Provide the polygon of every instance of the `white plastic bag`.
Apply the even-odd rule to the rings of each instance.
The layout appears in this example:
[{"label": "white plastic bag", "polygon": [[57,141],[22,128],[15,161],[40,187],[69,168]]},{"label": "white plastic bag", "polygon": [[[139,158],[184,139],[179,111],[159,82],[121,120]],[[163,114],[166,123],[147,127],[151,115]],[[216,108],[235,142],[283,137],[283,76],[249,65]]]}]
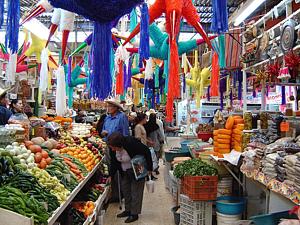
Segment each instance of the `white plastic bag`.
[{"label": "white plastic bag", "polygon": [[155,183],[152,179],[151,181],[151,176],[149,176],[149,181],[146,182],[146,186],[148,193],[154,193],[155,187]]},{"label": "white plastic bag", "polygon": [[150,149],[152,159],[153,165],[153,171],[155,171],[158,167],[158,160],[156,156],[155,151],[153,147],[148,148]]}]

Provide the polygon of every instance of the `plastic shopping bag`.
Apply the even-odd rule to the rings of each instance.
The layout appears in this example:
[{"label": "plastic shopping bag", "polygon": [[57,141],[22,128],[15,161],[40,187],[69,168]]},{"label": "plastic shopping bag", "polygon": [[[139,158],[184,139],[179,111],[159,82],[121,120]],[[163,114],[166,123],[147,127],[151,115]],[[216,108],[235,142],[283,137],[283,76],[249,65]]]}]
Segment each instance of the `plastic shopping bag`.
[{"label": "plastic shopping bag", "polygon": [[150,193],[154,193],[155,187],[155,183],[152,179],[151,181],[151,176],[149,176],[149,181],[146,182],[146,187],[148,192]]},{"label": "plastic shopping bag", "polygon": [[136,155],[136,156],[132,158],[131,162],[132,166],[135,176],[136,180],[140,180],[146,177],[148,172],[147,170],[145,157],[141,155]]},{"label": "plastic shopping bag", "polygon": [[153,147],[148,148],[150,149],[152,159],[153,165],[153,171],[155,171],[158,167],[158,159],[157,159],[155,151]]}]

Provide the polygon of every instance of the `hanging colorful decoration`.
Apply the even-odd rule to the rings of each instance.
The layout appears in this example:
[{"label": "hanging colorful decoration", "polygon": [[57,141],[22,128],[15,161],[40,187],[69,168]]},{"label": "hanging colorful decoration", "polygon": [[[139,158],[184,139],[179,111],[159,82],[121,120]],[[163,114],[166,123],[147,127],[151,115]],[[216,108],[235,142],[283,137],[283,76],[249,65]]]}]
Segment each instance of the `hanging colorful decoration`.
[{"label": "hanging colorful decoration", "polygon": [[[159,59],[163,60],[167,60],[168,58],[169,50],[169,46],[168,35],[166,32],[162,32],[158,26],[154,23],[150,25],[149,29],[150,37],[154,44],[150,46],[150,57]],[[194,39],[187,41],[179,41],[178,44],[178,54],[181,55],[185,53],[187,53],[197,48],[197,47],[205,42],[203,38],[199,38],[201,39]],[[127,48],[128,51],[132,53],[138,53],[139,49],[134,47],[132,48]],[[217,37],[216,35],[213,35],[208,38],[211,40]]]},{"label": "hanging colorful decoration", "polygon": [[143,67],[143,60],[148,60],[150,56],[150,52],[149,47],[150,49],[149,28],[149,16],[147,3],[143,3],[141,7],[141,32],[140,36],[139,53],[139,66],[142,67]]},{"label": "hanging colorful decoration", "polygon": [[40,15],[46,12],[51,12],[53,9],[52,5],[50,4],[48,0],[42,0],[38,2],[33,10],[22,20],[21,25],[22,25],[28,21],[39,16]]},{"label": "hanging colorful decoration", "polygon": [[211,31],[212,31],[219,34],[224,32],[228,31],[228,15],[227,4],[227,0],[212,0],[212,10],[213,12],[211,26]]},{"label": "hanging colorful decoration", "polygon": [[[179,66],[179,59],[178,50],[177,39],[180,29],[180,25],[181,17],[184,17],[188,23],[195,27],[195,28],[201,35],[209,46],[211,49],[211,44],[205,32],[200,24],[200,19],[196,9],[193,4],[191,0],[156,0],[154,4],[149,8],[150,22],[151,23],[156,19],[161,16],[164,12],[166,16],[166,29],[169,36],[170,58],[169,70],[168,85],[168,99],[166,107],[167,114],[166,121],[172,121],[173,117],[173,100],[180,96]],[[125,42],[124,45],[128,43],[140,30],[140,26],[137,26],[135,30],[131,34]]]},{"label": "hanging colorful decoration", "polygon": [[46,43],[46,47],[47,47],[52,37],[55,33],[58,28],[59,25],[61,20],[61,9],[55,8],[53,12],[53,14],[51,20],[51,24],[49,29],[50,31],[47,42]]},{"label": "hanging colorful decoration", "polygon": [[20,1],[18,0],[11,0],[9,1],[8,2],[8,6],[6,23],[7,25],[5,39],[5,43],[6,47],[10,49],[12,54],[17,53],[18,49],[19,30],[20,10]]},{"label": "hanging colorful decoration", "polygon": [[219,84],[220,70],[218,58],[218,54],[215,52],[213,53],[212,62],[212,70],[211,83],[210,92],[210,96],[214,97],[219,96]]},{"label": "hanging colorful decoration", "polygon": [[291,78],[295,80],[298,75],[298,69],[300,62],[300,56],[296,54],[292,51],[289,52],[289,53],[284,56],[285,65],[290,68],[291,74]]}]

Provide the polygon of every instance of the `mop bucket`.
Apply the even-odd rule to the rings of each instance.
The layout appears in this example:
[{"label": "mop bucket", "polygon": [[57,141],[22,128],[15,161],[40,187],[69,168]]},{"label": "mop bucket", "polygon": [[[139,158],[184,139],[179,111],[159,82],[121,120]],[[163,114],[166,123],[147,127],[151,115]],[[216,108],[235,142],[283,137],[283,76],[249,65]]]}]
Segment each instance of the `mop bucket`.
[{"label": "mop bucket", "polygon": [[148,192],[150,193],[154,193],[155,187],[155,183],[152,179],[151,181],[151,176],[149,176],[149,181],[146,182],[146,187]]}]

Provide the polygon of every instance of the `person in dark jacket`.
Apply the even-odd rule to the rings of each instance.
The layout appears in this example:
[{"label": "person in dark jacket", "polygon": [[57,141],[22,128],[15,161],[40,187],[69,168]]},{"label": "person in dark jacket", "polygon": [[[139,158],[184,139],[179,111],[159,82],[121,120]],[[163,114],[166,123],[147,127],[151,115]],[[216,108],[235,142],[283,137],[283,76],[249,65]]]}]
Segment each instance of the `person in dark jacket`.
[{"label": "person in dark jacket", "polygon": [[5,89],[0,88],[0,125],[5,125],[7,124],[10,117],[11,117],[12,113],[7,107],[8,102],[7,93]]},{"label": "person in dark jacket", "polygon": [[100,137],[103,129],[105,119],[107,116],[107,114],[102,114],[100,118],[97,123],[96,128],[97,132],[98,131],[99,135]]},{"label": "person in dark jacket", "polygon": [[124,211],[116,216],[120,218],[124,217],[128,217],[125,221],[125,223],[130,223],[138,220],[138,215],[141,213],[145,179],[137,180],[135,178],[134,172],[131,163],[131,159],[138,155],[144,156],[147,163],[148,174],[151,175],[153,168],[151,153],[147,146],[143,144],[135,138],[130,136],[124,136],[117,132],[113,132],[108,138],[108,146],[110,147],[110,151],[111,161],[109,173],[110,173],[110,179],[115,175],[118,170],[121,175],[121,184],[123,193],[125,200],[125,211]]}]

